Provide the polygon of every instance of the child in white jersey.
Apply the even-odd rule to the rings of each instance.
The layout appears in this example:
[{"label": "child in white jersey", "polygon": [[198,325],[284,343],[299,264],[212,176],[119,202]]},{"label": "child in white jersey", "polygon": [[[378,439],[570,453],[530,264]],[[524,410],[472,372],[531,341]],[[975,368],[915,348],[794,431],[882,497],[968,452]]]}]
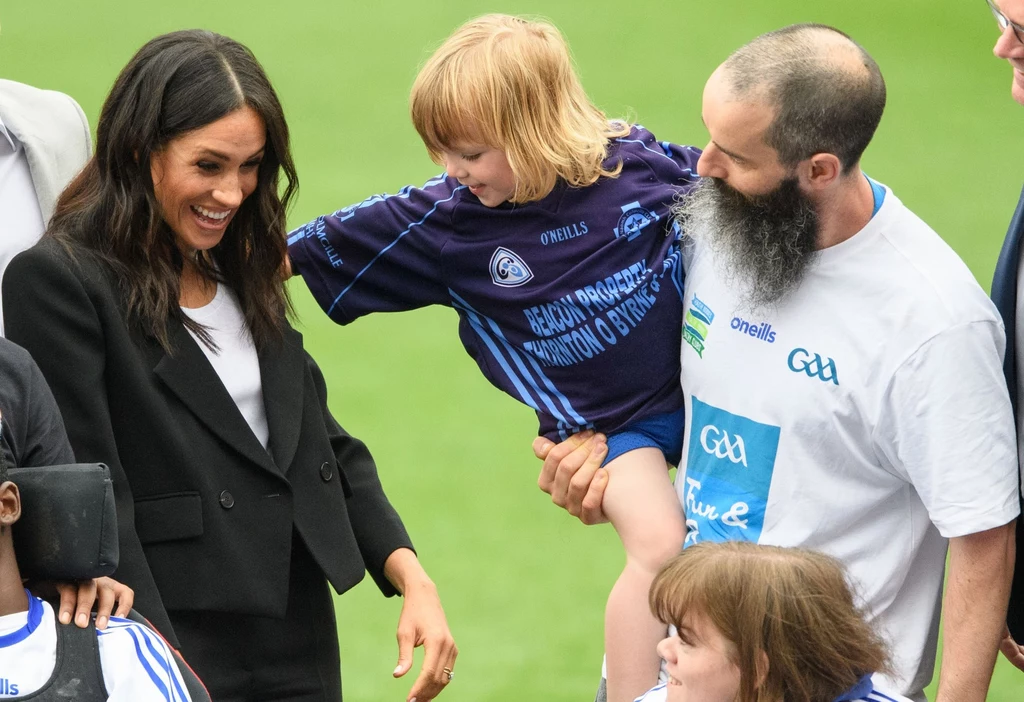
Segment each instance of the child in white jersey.
[{"label": "child in white jersey", "polygon": [[562,36],[550,24],[491,14],[461,26],[426,62],[411,92],[412,119],[430,154],[447,172],[420,188],[405,188],[393,196],[378,196],[313,221],[289,235],[289,258],[326,312],[340,324],[374,311],[397,311],[433,304],[450,305],[460,314],[460,338],[491,383],[538,411],[542,434],[556,441],[593,426],[609,435],[609,484],[602,506],[626,547],[626,565],[608,600],[605,633],[610,702],[628,702],[656,680],[658,661],[654,646],[665,630],[646,609],[646,593],[658,567],[681,548],[684,529],[681,510],[670,483],[666,461],[678,462],[683,432],[678,343],[682,322],[681,236],[670,215],[671,204],[694,183],[698,150],[658,141],[645,128],[608,120],[583,92]]},{"label": "child in white jersey", "polygon": [[8,479],[8,464],[4,452],[0,450],[0,699],[65,699],[69,695],[83,702],[192,702],[189,693],[170,648],[160,636],[141,623],[111,616],[104,630],[58,624],[53,607],[21,587],[22,580],[13,543],[12,528],[21,516],[21,499],[17,486]]},{"label": "child in white jersey", "polygon": [[855,604],[841,564],[829,556],[808,550],[759,545],[751,542],[697,542],[667,564],[656,578],[650,593],[650,607],[658,618],[676,630],[657,647],[666,662],[667,680],[636,700],[641,702],[911,702],[890,689],[880,673],[887,672],[888,655],[880,637],[872,631]]}]

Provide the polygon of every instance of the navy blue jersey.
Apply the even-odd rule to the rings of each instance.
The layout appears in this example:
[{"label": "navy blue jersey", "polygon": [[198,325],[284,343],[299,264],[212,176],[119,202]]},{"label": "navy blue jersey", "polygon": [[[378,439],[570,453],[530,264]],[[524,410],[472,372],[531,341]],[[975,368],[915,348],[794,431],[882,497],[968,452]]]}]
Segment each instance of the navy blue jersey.
[{"label": "navy blue jersey", "polygon": [[681,233],[669,214],[674,200],[696,182],[697,149],[659,141],[639,125],[610,144],[607,168],[622,162],[621,174],[578,189],[561,182],[543,200],[488,208],[454,178],[440,175],[420,188],[407,187],[393,195],[381,195],[318,218],[288,235],[291,264],[304,278],[317,301],[334,321],[344,324],[370,312],[407,310],[433,304],[449,305],[459,313],[461,341],[487,378],[497,387],[538,411],[541,433],[555,441],[589,426],[608,433],[650,415],[678,410],[683,406],[679,375],[682,293]]}]

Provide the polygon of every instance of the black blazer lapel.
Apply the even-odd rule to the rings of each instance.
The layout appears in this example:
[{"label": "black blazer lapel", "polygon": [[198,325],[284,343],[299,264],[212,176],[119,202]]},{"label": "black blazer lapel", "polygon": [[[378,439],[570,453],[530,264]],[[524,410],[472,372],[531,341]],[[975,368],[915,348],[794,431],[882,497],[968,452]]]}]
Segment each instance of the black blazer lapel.
[{"label": "black blazer lapel", "polygon": [[1017,403],[1017,387],[1015,357],[1017,351],[1015,347],[1015,329],[1017,310],[1017,288],[1021,238],[1024,233],[1024,189],[1009,227],[996,267],[992,287],[992,298],[1003,319],[1006,332],[1006,351],[1004,359],[1004,370],[1015,415],[1018,410]]},{"label": "black blazer lapel", "polygon": [[170,322],[168,326],[169,339],[175,355],[164,354],[153,370],[163,382],[189,409],[201,421],[216,435],[253,462],[273,473],[281,474],[271,457],[255,436],[200,347],[183,326],[177,322]]},{"label": "black blazer lapel", "polygon": [[259,354],[264,402],[270,435],[269,448],[275,462],[282,474],[287,474],[297,449],[302,428],[303,402],[305,387],[305,353],[302,346],[302,335],[289,326],[283,330],[283,339],[269,344]]}]

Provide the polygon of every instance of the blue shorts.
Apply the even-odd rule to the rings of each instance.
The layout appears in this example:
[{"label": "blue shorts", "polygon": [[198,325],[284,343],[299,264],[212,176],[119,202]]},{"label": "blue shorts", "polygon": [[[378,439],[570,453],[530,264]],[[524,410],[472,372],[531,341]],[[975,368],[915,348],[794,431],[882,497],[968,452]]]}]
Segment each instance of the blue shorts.
[{"label": "blue shorts", "polygon": [[608,453],[603,465],[628,452],[639,448],[650,447],[660,449],[670,465],[677,466],[681,459],[681,455],[685,422],[685,409],[680,409],[674,412],[658,414],[633,422],[607,437]]}]

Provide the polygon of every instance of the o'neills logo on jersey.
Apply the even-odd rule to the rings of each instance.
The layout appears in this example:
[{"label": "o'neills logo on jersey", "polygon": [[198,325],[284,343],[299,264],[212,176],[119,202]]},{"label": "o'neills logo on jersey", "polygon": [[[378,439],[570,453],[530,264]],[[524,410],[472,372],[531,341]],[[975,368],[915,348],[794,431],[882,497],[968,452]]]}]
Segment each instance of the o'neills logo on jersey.
[{"label": "o'neills logo on jersey", "polygon": [[658,220],[658,215],[644,208],[636,201],[628,204],[621,206],[622,214],[614,231],[616,238],[625,237],[629,241],[637,237],[646,226]]},{"label": "o'neills logo on jersey", "polygon": [[489,266],[490,274],[495,285],[506,287],[516,287],[524,284],[533,278],[533,273],[523,260],[514,252],[503,247],[498,247],[493,254]]},{"label": "o'neills logo on jersey", "polygon": [[13,682],[7,678],[0,678],[0,695],[9,696],[19,695],[19,684]]},{"label": "o'neills logo on jersey", "polygon": [[774,343],[776,338],[776,334],[770,323],[764,322],[759,324],[749,322],[738,317],[733,317],[730,324],[731,328],[745,334],[768,343]]}]

